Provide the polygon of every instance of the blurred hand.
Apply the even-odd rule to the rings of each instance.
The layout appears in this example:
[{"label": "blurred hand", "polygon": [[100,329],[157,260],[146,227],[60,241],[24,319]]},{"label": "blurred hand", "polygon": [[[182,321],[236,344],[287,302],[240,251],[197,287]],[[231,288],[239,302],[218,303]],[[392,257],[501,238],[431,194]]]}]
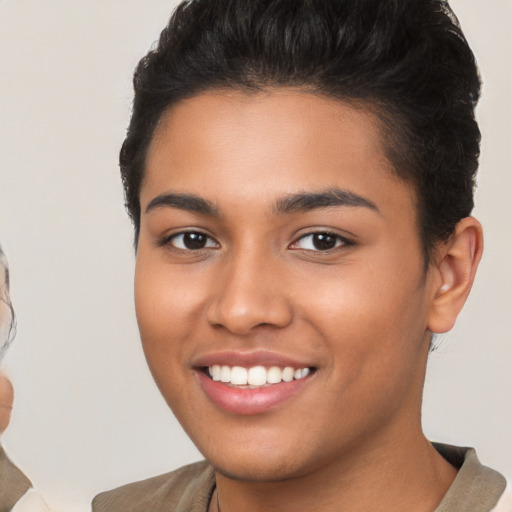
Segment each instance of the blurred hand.
[{"label": "blurred hand", "polygon": [[9,423],[12,408],[13,404],[14,394],[13,387],[9,379],[4,375],[0,373],[0,434],[6,429]]}]

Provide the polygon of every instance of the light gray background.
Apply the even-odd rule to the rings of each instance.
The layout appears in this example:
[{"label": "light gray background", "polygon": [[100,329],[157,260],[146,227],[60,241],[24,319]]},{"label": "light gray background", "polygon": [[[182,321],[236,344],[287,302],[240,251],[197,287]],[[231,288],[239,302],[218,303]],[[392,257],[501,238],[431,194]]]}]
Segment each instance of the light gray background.
[{"label": "light gray background", "polygon": [[[0,110],[0,237],[11,262],[14,300],[19,319],[18,337],[4,364],[14,383],[17,395],[12,425],[2,440],[11,456],[27,473],[55,512],[86,511],[91,497],[100,490],[169,470],[199,457],[158,394],[143,360],[133,311],[131,227],[125,214],[116,158],[128,120],[131,98],[131,73],[137,61],[157,37],[176,2],[170,0],[4,0],[0,2],[1,85]],[[431,357],[426,387],[424,422],[427,433],[438,440],[476,446],[483,461],[512,477],[512,226],[512,173],[510,169],[512,92],[512,0],[453,0],[452,4],[478,57],[485,85],[479,115],[484,138],[476,213],[486,229],[486,252],[474,290],[456,329],[444,337],[440,350]]]}]

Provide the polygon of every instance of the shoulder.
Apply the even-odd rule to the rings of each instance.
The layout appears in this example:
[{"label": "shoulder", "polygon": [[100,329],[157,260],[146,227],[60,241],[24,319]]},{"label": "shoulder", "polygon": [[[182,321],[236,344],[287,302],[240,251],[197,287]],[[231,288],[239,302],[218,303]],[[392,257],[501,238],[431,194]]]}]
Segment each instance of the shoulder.
[{"label": "shoulder", "polygon": [[205,461],[191,464],[169,473],[123,486],[113,490],[102,493],[95,497],[92,503],[92,512],[148,512],[166,510],[194,512],[206,512],[215,484],[215,478],[213,468]]},{"label": "shoulder", "polygon": [[474,449],[434,443],[435,448],[445,459],[458,469],[458,473],[452,485],[435,512],[457,512],[463,510],[467,512],[489,512],[503,509],[494,509],[504,495],[507,483],[504,477],[496,471],[480,463]]},{"label": "shoulder", "polygon": [[48,512],[48,508],[41,496],[33,489],[30,481],[10,460],[0,445],[0,511],[23,512]]},{"label": "shoulder", "polygon": [[7,456],[0,445],[0,510],[10,510],[31,487],[31,483],[27,477],[15,466]]}]

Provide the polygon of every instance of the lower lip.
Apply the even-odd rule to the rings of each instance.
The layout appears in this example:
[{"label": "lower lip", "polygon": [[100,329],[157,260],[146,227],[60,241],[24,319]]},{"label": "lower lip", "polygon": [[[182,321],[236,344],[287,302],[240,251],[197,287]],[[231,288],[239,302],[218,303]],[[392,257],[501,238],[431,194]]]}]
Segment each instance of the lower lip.
[{"label": "lower lip", "polygon": [[197,374],[199,378],[201,386],[205,393],[214,404],[223,410],[231,413],[243,415],[249,415],[260,414],[270,410],[282,404],[293,397],[303,389],[306,384],[311,380],[312,374],[302,379],[294,380],[290,382],[283,382],[259,388],[239,388],[233,387],[221,382],[214,381],[210,378],[202,371],[198,370]]}]

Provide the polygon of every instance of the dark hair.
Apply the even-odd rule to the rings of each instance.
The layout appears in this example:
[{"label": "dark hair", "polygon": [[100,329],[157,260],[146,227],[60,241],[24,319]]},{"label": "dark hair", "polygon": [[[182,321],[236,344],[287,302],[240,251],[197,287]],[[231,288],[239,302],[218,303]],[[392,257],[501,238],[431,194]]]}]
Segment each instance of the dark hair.
[{"label": "dark hair", "polygon": [[480,81],[473,54],[448,3],[442,0],[194,0],[182,2],[175,10],[156,47],[139,62],[134,77],[135,96],[131,121],[119,156],[127,209],[134,223],[136,244],[140,222],[139,192],[144,172],[146,155],[155,129],[164,112],[181,100],[212,89],[258,90],[267,87],[293,87],[360,105],[376,114],[381,121],[384,147],[397,175],[413,184],[417,192],[420,232],[426,263],[436,242],[449,240],[458,222],[472,212],[474,180],[478,165],[480,133],[473,113],[480,94]]}]

